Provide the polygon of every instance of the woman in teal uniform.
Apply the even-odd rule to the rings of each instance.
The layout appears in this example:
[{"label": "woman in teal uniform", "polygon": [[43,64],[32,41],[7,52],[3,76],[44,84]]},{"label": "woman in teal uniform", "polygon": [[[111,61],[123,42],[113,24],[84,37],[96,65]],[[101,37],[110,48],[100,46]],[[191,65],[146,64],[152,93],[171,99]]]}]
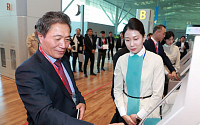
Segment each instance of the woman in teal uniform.
[{"label": "woman in teal uniform", "polygon": [[[124,123],[130,125],[134,125],[138,123],[138,121],[142,120],[155,106],[162,98],[164,86],[164,67],[163,62],[160,56],[146,50],[143,44],[146,38],[144,28],[142,22],[135,18],[131,18],[128,22],[124,29],[125,42],[127,47],[130,52],[121,56],[117,61],[114,73],[114,95],[115,99],[114,101],[117,108],[119,112],[120,117]],[[154,125],[160,121],[159,108],[153,112],[146,120],[144,124],[147,125]]]}]

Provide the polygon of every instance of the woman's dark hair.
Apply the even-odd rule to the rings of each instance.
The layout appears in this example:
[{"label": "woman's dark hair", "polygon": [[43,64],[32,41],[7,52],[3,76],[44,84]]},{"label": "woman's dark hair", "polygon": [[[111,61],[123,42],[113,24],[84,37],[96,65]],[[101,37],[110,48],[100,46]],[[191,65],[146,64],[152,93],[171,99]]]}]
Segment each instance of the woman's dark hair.
[{"label": "woman's dark hair", "polygon": [[145,32],[144,27],[141,21],[135,18],[131,18],[128,22],[128,25],[127,23],[123,30],[123,36],[128,29],[135,30],[137,30],[143,37],[145,34]]},{"label": "woman's dark hair", "polygon": [[174,33],[171,31],[167,31],[163,40],[161,43],[163,46],[166,42],[166,39],[170,39],[168,38],[172,37],[174,38]]},{"label": "woman's dark hair", "polygon": [[71,25],[70,27],[71,22],[69,17],[67,15],[60,11],[54,12],[55,11],[51,11],[49,12],[48,12],[39,19],[36,25],[37,25],[37,31],[43,35],[45,37],[47,33],[51,27],[51,25],[58,23],[65,24],[67,24],[69,26],[70,30],[71,33]]}]

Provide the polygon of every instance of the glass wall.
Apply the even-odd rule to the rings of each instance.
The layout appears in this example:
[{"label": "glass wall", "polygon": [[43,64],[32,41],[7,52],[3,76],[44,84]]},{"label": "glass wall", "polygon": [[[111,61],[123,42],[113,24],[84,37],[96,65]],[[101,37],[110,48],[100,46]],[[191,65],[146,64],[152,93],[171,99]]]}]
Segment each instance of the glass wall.
[{"label": "glass wall", "polygon": [[[70,17],[71,21],[80,22],[80,17],[81,19],[80,13],[77,17],[76,15],[78,11],[78,5],[84,5],[85,7],[84,14],[85,12],[84,18],[85,16],[84,21],[87,22],[91,22],[96,23],[109,25],[114,26],[112,22],[109,19],[101,8],[101,6],[105,9],[108,15],[112,18],[112,17],[115,18],[115,16],[116,10],[115,12],[116,7],[113,5],[112,5],[100,0],[99,1],[93,0],[74,0],[72,3],[65,12],[69,17]],[[129,18],[126,18],[119,24],[118,29],[118,33],[123,30],[124,27],[127,22],[127,19]],[[62,3],[62,10],[63,10],[68,6],[71,1],[72,0],[63,0]],[[124,13],[123,11],[122,18],[126,12]],[[119,14],[121,10],[119,8]],[[112,15],[114,16],[111,16]]]}]

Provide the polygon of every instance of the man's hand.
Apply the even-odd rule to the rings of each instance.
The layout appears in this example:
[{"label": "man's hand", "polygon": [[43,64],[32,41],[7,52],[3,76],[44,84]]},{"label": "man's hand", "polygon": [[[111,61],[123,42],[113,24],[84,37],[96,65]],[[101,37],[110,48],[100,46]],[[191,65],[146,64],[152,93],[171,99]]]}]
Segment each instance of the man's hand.
[{"label": "man's hand", "polygon": [[93,55],[95,52],[94,48],[92,51]]},{"label": "man's hand", "polygon": [[133,121],[130,116],[126,115],[122,116],[122,117],[128,125],[136,125],[136,122]]},{"label": "man's hand", "polygon": [[172,79],[172,74],[170,73],[166,74],[168,75],[168,79]]},{"label": "man's hand", "polygon": [[79,109],[79,120],[82,120],[85,112],[85,104],[83,103],[79,103],[76,107],[76,109]]},{"label": "man's hand", "polygon": [[178,77],[176,72],[174,70],[172,73],[172,79],[176,79],[176,80],[180,81],[179,77]]}]

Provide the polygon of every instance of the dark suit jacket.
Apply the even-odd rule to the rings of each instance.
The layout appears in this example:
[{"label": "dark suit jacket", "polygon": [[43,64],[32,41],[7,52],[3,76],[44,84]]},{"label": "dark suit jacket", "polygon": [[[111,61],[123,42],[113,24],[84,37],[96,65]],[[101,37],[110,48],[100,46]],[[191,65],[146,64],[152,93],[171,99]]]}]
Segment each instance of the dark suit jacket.
[{"label": "dark suit jacket", "polygon": [[84,39],[85,49],[84,54],[93,54],[92,51],[94,49],[96,49],[96,41],[94,37],[95,36],[92,36],[93,44],[91,41],[88,35],[87,36],[86,35]]},{"label": "dark suit jacket", "polygon": [[113,78],[112,82],[111,95],[114,101],[114,95],[113,91],[114,85],[114,72],[117,61],[119,57],[129,52],[131,52],[126,48],[128,47],[125,47],[123,48],[118,51],[117,52],[114,56],[113,59]]},{"label": "dark suit jacket", "polygon": [[[77,47],[78,53],[82,53],[83,51],[83,40],[84,38],[81,34],[79,38],[78,36],[77,38],[79,42],[78,47],[77,45],[78,49]],[[74,41],[73,41],[75,37],[76,33],[73,37],[73,39],[71,43],[71,45],[75,45]],[[82,48],[82,49],[81,50],[81,48]]]},{"label": "dark suit jacket", "polygon": [[[164,63],[170,71],[170,72],[175,71],[175,70],[171,62],[167,56],[166,55],[164,51],[163,47],[159,41],[158,44],[158,56],[159,54],[162,58]],[[157,54],[156,51],[154,41],[153,43],[152,39],[150,39],[144,42],[144,47],[145,45],[146,50],[148,50],[155,53],[156,54]]]},{"label": "dark suit jacket", "polygon": [[118,40],[117,38],[116,46],[116,50],[117,52],[119,48],[123,48],[126,47],[125,42],[125,40],[123,40],[123,44],[121,46],[121,36]]},{"label": "dark suit jacket", "polygon": [[[118,51],[117,52],[114,56],[113,59],[113,76],[112,83],[111,94],[113,101],[115,100],[114,95],[114,90],[113,92],[114,86],[114,72],[117,61],[119,57],[129,52],[130,51],[126,48],[128,47],[125,47],[123,48]],[[111,123],[118,122],[116,123],[123,122],[118,120],[121,119],[120,115],[117,108],[116,107],[116,112],[111,121]]]},{"label": "dark suit jacket", "polygon": [[111,36],[107,37],[109,48],[109,49],[113,49],[114,47],[114,37],[112,37],[112,41],[110,41],[110,37]]},{"label": "dark suit jacket", "polygon": [[[188,42],[184,42],[184,47],[185,45],[186,49],[185,48],[183,53],[186,54],[187,53],[187,49],[189,49],[189,45]],[[176,45],[179,47],[181,47],[181,42],[177,42]]]},{"label": "dark suit jacket", "polygon": [[[16,78],[16,82],[19,94],[24,104],[27,111],[27,120],[29,123],[29,125],[85,125],[89,125],[91,124],[84,121],[76,120],[77,111],[76,110],[76,106],[71,97],[54,68],[48,60],[43,56],[39,50],[31,57],[27,60],[17,68],[15,76]],[[84,99],[82,96],[75,83],[74,77],[70,67],[70,64],[68,58],[64,56],[62,59],[62,62],[68,73],[70,77],[74,87],[77,98],[77,103],[85,103]]]}]

